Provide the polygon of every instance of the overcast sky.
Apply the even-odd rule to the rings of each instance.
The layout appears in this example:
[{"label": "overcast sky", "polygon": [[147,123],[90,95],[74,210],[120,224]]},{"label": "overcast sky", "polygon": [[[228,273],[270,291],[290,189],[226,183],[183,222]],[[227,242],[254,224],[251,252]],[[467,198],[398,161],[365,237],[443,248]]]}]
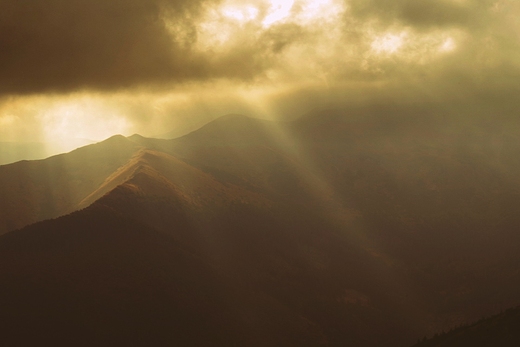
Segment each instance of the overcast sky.
[{"label": "overcast sky", "polygon": [[392,107],[400,112],[448,112],[515,117],[520,105],[520,2],[515,0],[156,0],[0,0],[0,141],[66,141],[69,136],[99,140],[116,133],[154,135],[190,125],[195,126],[226,113],[240,113],[264,118],[293,117],[324,108],[379,108]]}]

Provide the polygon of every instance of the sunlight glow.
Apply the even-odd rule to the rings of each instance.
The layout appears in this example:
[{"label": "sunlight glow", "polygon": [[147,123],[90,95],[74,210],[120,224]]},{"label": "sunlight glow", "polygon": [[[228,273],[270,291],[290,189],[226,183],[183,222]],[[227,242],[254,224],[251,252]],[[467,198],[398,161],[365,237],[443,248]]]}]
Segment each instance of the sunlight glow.
[{"label": "sunlight glow", "polygon": [[456,44],[454,40],[450,37],[448,37],[442,44],[439,49],[442,52],[450,52],[456,49]]},{"label": "sunlight glow", "polygon": [[362,68],[379,74],[385,70],[380,63],[390,61],[411,64],[418,66],[428,64],[457,49],[457,43],[464,39],[464,33],[456,30],[433,30],[429,32],[418,32],[407,29],[400,32],[375,32],[368,29],[366,31],[371,32],[370,39],[370,45],[368,51],[365,53]]},{"label": "sunlight glow", "polygon": [[7,115],[0,117],[0,126],[8,126],[14,124],[17,119],[18,118],[13,115],[7,114],[9,115]]},{"label": "sunlight glow", "polygon": [[333,0],[311,0],[303,2],[299,16],[302,22],[309,22],[315,20],[332,20],[341,14],[344,10],[344,4],[340,2]]},{"label": "sunlight glow", "polygon": [[237,21],[243,23],[248,22],[257,18],[259,12],[258,8],[251,5],[247,5],[238,7],[232,6],[227,6],[222,9],[222,14],[226,17]]},{"label": "sunlight glow", "polygon": [[393,54],[399,51],[403,47],[405,38],[406,38],[407,34],[403,32],[399,34],[387,34],[381,37],[376,38],[371,45],[371,49],[378,54]]},{"label": "sunlight glow", "polygon": [[[224,0],[215,6],[208,7],[202,19],[197,26],[197,40],[195,44],[196,48],[202,52],[222,53],[226,54],[241,49],[245,45],[254,46],[255,41],[261,40],[266,32],[281,24],[294,24],[302,29],[303,33],[315,35],[324,30],[325,26],[331,29],[326,31],[328,35],[334,35],[325,40],[329,43],[337,41],[341,34],[336,24],[341,22],[342,15],[347,8],[341,0],[292,0],[288,1],[280,0]],[[176,42],[192,42],[192,35],[186,34],[174,19],[165,17],[164,20],[165,26],[172,35]],[[316,50],[316,42],[312,42],[313,50]]]},{"label": "sunlight glow", "polygon": [[90,100],[83,99],[79,100],[62,101],[51,107],[43,114],[42,119],[45,141],[51,143],[55,143],[62,146],[63,150],[69,150],[77,147],[78,142],[93,141],[101,141],[115,134],[126,133],[129,129],[130,125],[127,119],[119,115],[114,111],[100,104],[95,103]]},{"label": "sunlight glow", "polygon": [[295,0],[269,0],[270,4],[270,10],[269,15],[266,16],[261,24],[265,27],[268,27],[290,16]]}]

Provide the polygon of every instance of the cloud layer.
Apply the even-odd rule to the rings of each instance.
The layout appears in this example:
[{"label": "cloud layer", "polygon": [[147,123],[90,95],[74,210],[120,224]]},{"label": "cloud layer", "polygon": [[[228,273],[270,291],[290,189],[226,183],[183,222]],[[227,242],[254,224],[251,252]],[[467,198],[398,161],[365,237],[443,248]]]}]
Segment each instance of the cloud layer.
[{"label": "cloud layer", "polygon": [[28,1],[4,0],[0,13],[0,74],[2,78],[0,92],[6,94],[26,94],[53,91],[63,92],[85,89],[102,90],[119,89],[137,85],[186,82],[222,78],[249,80],[267,73],[288,76],[297,74],[291,70],[338,79],[380,78],[382,73],[390,74],[398,70],[405,70],[432,63],[436,56],[452,51],[451,58],[436,62],[436,66],[474,69],[470,73],[486,68],[517,64],[518,27],[511,15],[519,10],[511,1],[475,0],[415,0],[265,1],[110,0],[34,0]]},{"label": "cloud layer", "polygon": [[[0,96],[0,125],[0,139],[10,134],[35,133],[64,117],[63,106],[76,102],[85,108],[75,113],[79,123],[87,121],[89,110],[96,110],[98,120],[106,118],[109,124],[123,124],[131,132],[159,133],[162,128],[176,125],[181,118],[210,119],[227,112],[238,112],[267,117],[296,116],[317,108],[369,108],[375,105],[397,105],[405,112],[415,112],[419,109],[441,110],[450,106],[455,114],[463,109],[513,117],[519,104],[516,95],[520,88],[520,4],[512,0],[188,0],[4,0],[0,5]],[[32,119],[33,129],[29,131],[24,120]]]},{"label": "cloud layer", "polygon": [[196,15],[204,1],[170,0],[32,0],[28,1],[4,0],[0,6],[0,73],[2,80],[0,91],[4,93],[28,93],[52,91],[66,91],[84,88],[101,89],[111,89],[124,87],[134,84],[168,79],[175,80],[196,77],[201,73],[198,58],[186,47],[177,42],[165,29],[163,18],[165,12],[173,19],[185,23],[187,31],[194,23],[184,20]]}]

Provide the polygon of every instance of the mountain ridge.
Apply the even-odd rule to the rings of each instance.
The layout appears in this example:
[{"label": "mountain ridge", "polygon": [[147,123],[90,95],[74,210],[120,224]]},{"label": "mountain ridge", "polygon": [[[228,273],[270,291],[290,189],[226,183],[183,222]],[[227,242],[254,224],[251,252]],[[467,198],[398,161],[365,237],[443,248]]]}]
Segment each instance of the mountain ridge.
[{"label": "mountain ridge", "polygon": [[517,346],[520,342],[520,305],[490,317],[482,319],[472,324],[460,326],[445,333],[437,334],[433,337],[429,339],[424,338],[412,347],[465,347],[476,346],[489,347],[493,346],[500,347],[510,347]]},{"label": "mountain ridge", "polygon": [[0,234],[38,221],[63,215],[78,209],[78,204],[82,200],[102,183],[105,178],[132,156],[139,146],[120,135],[109,138],[102,142],[77,149],[71,152],[36,161],[24,161],[8,165],[0,166],[0,196],[4,197],[0,201],[0,208],[3,212],[0,216]]},{"label": "mountain ridge", "polygon": [[[472,135],[469,131],[448,133],[442,128],[425,129],[424,123],[384,132],[384,124],[375,124],[358,119],[356,127],[332,114],[331,118],[302,120],[302,129],[292,123],[278,124],[231,116],[207,126],[204,131],[172,140],[116,136],[102,143],[47,160],[0,167],[0,176],[14,184],[0,186],[8,214],[0,214],[0,227],[26,199],[33,210],[52,207],[46,214],[33,214],[31,209],[17,211],[27,216],[7,228],[11,230],[44,218],[55,218],[82,207],[80,217],[110,221],[124,229],[135,220],[134,232],[142,228],[160,233],[188,253],[201,259],[219,274],[264,294],[310,322],[329,345],[386,346],[410,345],[420,336],[429,335],[493,313],[516,303],[520,282],[516,278],[517,253],[520,199],[514,188],[519,186],[520,155],[508,137]],[[44,233],[54,228],[47,223],[33,227]],[[74,213],[71,226],[88,234],[88,230],[81,229]],[[46,206],[46,202],[60,197],[64,201]],[[25,191],[18,185],[22,182],[31,186]],[[379,330],[375,336],[369,327]]]}]

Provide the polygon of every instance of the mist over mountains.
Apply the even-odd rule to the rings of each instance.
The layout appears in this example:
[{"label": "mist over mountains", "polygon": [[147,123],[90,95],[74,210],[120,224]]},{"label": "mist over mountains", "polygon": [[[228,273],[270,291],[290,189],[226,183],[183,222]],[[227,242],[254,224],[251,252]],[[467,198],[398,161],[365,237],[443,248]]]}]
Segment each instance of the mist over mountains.
[{"label": "mist over mountains", "polygon": [[68,139],[67,145],[59,143],[45,142],[0,142],[0,165],[4,165],[23,160],[37,160],[44,159],[48,157],[72,150],[79,147],[94,143],[95,141],[84,139]]},{"label": "mist over mountains", "polygon": [[5,284],[0,301],[0,323],[6,328],[3,337],[11,345],[45,343],[57,345],[150,345],[411,346],[417,339],[473,321],[518,304],[520,288],[518,244],[520,240],[520,154],[515,127],[504,127],[477,119],[462,124],[456,119],[439,121],[432,117],[349,117],[340,110],[314,112],[291,122],[274,122],[233,115],[224,116],[184,136],[170,140],[121,135],[44,160],[18,162],[0,167],[0,282]]}]

